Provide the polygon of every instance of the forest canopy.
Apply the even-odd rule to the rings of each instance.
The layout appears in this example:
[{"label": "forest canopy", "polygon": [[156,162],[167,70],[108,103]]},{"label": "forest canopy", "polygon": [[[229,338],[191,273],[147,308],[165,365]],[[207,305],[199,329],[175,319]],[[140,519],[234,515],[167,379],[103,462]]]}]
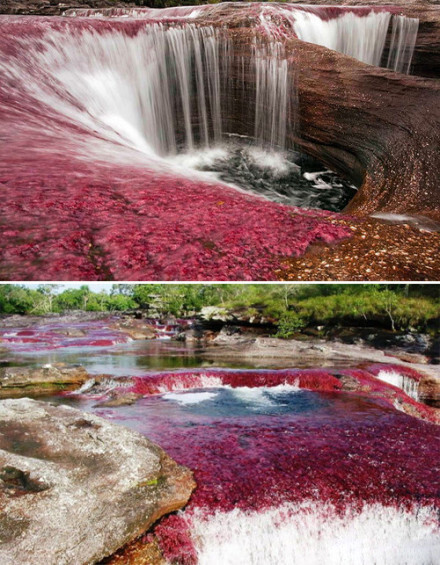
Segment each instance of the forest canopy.
[{"label": "forest canopy", "polygon": [[389,325],[390,329],[429,328],[438,329],[440,313],[440,285],[412,284],[243,284],[113,284],[108,291],[93,292],[87,284],[77,288],[62,289],[57,284],[43,284],[35,288],[14,284],[1,284],[0,289],[0,314],[25,314],[40,315],[78,310],[102,312],[120,312],[134,310],[145,310],[147,314],[152,307],[162,316],[188,317],[195,316],[206,306],[215,306],[245,316],[263,319],[277,326],[280,337],[286,337],[308,325],[344,324],[373,321]]}]

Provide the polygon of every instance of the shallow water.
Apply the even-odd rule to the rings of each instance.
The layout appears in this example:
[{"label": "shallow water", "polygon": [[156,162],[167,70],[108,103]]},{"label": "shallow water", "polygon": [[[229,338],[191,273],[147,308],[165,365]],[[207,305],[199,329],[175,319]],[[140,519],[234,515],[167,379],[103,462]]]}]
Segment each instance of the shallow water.
[{"label": "shallow water", "polygon": [[[301,390],[295,385],[282,384],[275,386],[246,387],[214,386],[145,396],[133,405],[114,408],[100,407],[96,398],[75,398],[75,405],[140,432],[159,444],[176,460],[192,469],[198,486],[184,512],[162,520],[154,530],[164,554],[175,563],[275,564],[319,564],[326,555],[326,562],[337,564],[435,565],[440,547],[438,512],[439,505],[440,431],[438,427],[415,419],[364,395]],[[381,540],[380,544],[371,544],[372,537]],[[72,403],[72,396],[61,401]]]},{"label": "shallow water", "polygon": [[[60,334],[60,324],[1,330],[7,350],[2,353],[3,363],[42,364],[60,362],[81,362],[91,374],[108,374],[110,378],[94,385],[93,381],[79,391],[48,398],[52,402],[68,404],[129,427],[158,443],[178,462],[192,469],[198,485],[185,511],[166,517],[153,529],[163,553],[171,562],[186,565],[200,564],[255,565],[320,565],[323,561],[335,565],[438,565],[440,552],[440,427],[408,415],[397,409],[401,401],[417,403],[393,385],[407,388],[410,377],[414,393],[417,373],[394,365],[372,364],[360,368],[264,369],[238,369],[226,361],[227,368],[214,368],[201,357],[202,351],[171,339],[131,341],[112,327],[112,320],[69,325],[70,332],[82,328],[84,335],[80,338]],[[104,401],[130,392],[139,395],[134,404],[108,407]],[[363,386],[356,392],[341,392],[341,378],[356,378]],[[99,346],[98,337],[112,343]]]}]

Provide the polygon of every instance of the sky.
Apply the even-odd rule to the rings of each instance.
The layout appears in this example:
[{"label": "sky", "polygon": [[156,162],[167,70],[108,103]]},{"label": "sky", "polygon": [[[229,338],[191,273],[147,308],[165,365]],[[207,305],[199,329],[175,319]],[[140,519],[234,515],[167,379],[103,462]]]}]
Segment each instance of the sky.
[{"label": "sky", "polygon": [[[115,283],[111,282],[63,282],[61,283],[53,283],[58,285],[57,291],[61,292],[66,289],[79,288],[84,285],[88,286],[92,292],[99,292],[104,291],[109,292]],[[35,289],[42,284],[51,284],[38,282],[34,283],[19,282],[17,283],[28,288]]]}]

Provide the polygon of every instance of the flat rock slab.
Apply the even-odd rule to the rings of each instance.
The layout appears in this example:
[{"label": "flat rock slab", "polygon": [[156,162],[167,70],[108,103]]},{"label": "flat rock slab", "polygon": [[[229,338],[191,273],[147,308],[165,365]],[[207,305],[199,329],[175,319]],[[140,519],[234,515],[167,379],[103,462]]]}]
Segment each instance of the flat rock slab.
[{"label": "flat rock slab", "polygon": [[90,378],[87,372],[82,366],[66,366],[62,364],[56,365],[49,365],[38,368],[22,367],[12,367],[0,368],[0,398],[46,395],[66,390],[74,390],[84,384]]},{"label": "flat rock slab", "polygon": [[111,554],[149,528],[162,515],[177,510],[186,504],[195,485],[190,471],[178,465],[160,448],[141,435],[97,417],[66,406],[58,406],[25,398],[0,401],[0,564],[5,565],[72,565],[92,564]]}]

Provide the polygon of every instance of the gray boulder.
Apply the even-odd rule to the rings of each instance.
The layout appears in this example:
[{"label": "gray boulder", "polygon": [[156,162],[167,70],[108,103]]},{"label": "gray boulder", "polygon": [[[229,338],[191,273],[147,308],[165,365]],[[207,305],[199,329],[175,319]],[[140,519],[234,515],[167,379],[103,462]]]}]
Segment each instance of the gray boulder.
[{"label": "gray boulder", "polygon": [[141,435],[97,417],[66,406],[58,406],[25,398],[0,401],[0,549],[0,564],[10,565],[79,565],[96,563],[145,531],[160,517],[185,505],[195,485],[190,471],[178,465],[160,448]]}]

